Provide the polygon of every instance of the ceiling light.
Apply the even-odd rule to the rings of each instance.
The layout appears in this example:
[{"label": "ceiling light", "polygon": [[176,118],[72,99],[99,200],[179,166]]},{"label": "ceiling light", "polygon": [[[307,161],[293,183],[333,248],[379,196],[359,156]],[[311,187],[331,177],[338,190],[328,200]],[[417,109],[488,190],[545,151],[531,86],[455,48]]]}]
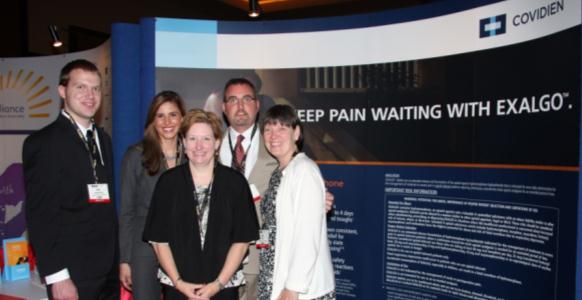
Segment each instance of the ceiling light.
[{"label": "ceiling light", "polygon": [[249,0],[249,11],[248,13],[249,17],[254,18],[256,18],[260,16],[261,12],[261,8],[259,4],[259,0]]},{"label": "ceiling light", "polygon": [[49,25],[48,27],[53,43],[52,41],[52,46],[55,48],[61,47],[63,44],[59,37],[58,33],[58,29],[56,25]]}]

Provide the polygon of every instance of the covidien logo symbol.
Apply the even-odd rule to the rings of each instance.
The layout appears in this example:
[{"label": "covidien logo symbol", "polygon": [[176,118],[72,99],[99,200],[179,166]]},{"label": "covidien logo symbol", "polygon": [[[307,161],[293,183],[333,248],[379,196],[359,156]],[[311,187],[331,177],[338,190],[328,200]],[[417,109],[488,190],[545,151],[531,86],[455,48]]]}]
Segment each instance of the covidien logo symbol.
[{"label": "covidien logo symbol", "polygon": [[502,14],[497,16],[486,18],[480,20],[480,38],[489,37],[504,34],[506,31],[506,15]]}]

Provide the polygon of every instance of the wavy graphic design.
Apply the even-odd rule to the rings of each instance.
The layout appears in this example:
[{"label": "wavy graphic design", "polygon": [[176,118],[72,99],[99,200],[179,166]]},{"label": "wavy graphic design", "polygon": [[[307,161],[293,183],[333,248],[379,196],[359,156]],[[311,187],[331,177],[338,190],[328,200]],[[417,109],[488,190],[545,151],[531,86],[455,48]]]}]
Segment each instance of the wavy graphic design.
[{"label": "wavy graphic design", "polygon": [[15,237],[20,236],[25,232],[25,222],[23,204],[25,197],[23,174],[23,168],[21,163],[14,163],[7,168],[4,173],[0,175],[0,239]]}]

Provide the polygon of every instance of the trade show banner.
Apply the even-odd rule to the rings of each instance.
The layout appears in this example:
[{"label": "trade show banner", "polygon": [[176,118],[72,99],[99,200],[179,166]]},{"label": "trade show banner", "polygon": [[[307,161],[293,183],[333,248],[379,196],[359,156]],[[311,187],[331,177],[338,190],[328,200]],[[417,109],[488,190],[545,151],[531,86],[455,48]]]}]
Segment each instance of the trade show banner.
[{"label": "trade show banner", "polygon": [[68,62],[76,59],[83,58],[95,62],[102,74],[103,84],[103,94],[102,107],[96,118],[98,124],[111,133],[111,77],[110,72],[111,60],[109,42],[96,48],[86,51],[62,55],[20,58],[0,58],[0,239],[19,237],[25,233],[25,225],[23,201],[25,197],[22,164],[22,144],[28,135],[54,121],[60,112],[61,104],[57,89],[60,69]]},{"label": "trade show banner", "polygon": [[306,20],[259,22],[224,22],[156,18],[155,23],[156,91],[173,90],[181,94],[191,107],[202,107],[220,114],[223,84],[231,77],[246,77],[257,85],[262,112],[274,104],[290,104],[296,109],[305,127],[305,152],[319,163],[328,188],[335,196],[335,206],[328,220],[328,235],[333,258],[338,299],[451,300],[575,299],[577,291],[580,129],[580,46],[581,0],[540,1],[518,0],[514,1],[449,1],[408,9],[357,16]]}]

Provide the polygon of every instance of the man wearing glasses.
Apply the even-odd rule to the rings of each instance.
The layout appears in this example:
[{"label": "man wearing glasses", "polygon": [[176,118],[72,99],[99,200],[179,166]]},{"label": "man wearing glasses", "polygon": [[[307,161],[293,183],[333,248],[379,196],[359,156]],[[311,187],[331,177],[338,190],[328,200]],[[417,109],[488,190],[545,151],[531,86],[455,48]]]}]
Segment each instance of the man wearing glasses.
[{"label": "man wearing glasses", "polygon": [[[258,123],[258,115],[260,108],[260,103],[256,97],[255,85],[245,78],[232,78],[224,86],[223,111],[229,124],[222,142],[220,150],[220,160],[225,166],[230,166],[245,175],[249,182],[260,224],[261,223],[260,208],[260,200],[262,193],[266,190],[271,173],[276,168],[277,163],[267,152],[262,140]],[[252,244],[249,248],[249,260],[244,266],[243,271],[246,281],[246,286],[242,286],[239,290],[240,299],[257,299],[257,276],[259,272],[258,259],[258,250]]]}]

